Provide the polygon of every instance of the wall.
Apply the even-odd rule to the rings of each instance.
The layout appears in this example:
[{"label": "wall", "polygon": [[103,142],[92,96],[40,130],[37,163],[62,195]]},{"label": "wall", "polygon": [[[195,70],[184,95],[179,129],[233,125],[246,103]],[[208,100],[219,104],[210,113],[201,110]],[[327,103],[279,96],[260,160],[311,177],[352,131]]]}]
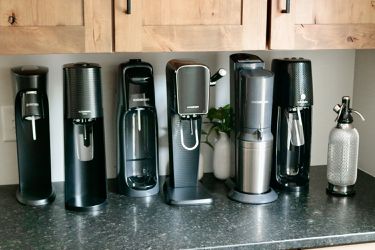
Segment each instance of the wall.
[{"label": "wall", "polygon": [[[133,53],[121,54],[78,54],[31,56],[0,56],[0,106],[13,105],[13,98],[10,68],[19,65],[35,64],[49,67],[49,84],[48,95],[50,103],[52,181],[62,181],[64,177],[63,142],[63,122],[62,65],[67,63],[85,61],[98,63],[102,66],[103,86],[103,100],[105,119],[105,124],[107,163],[107,171],[108,177],[114,177],[116,172],[115,167],[115,116],[116,76],[118,64],[132,58],[139,58],[152,64],[154,68],[154,73],[159,127],[160,161],[160,174],[165,175],[167,171],[168,155],[165,86],[165,65],[168,60],[174,58],[191,58],[207,64],[213,72],[219,67],[229,68],[229,52],[208,53],[151,53],[137,54]],[[355,51],[351,50],[341,51],[277,51],[262,51],[252,52],[263,58],[269,67],[272,58],[281,57],[305,57],[312,60],[313,67],[314,89],[313,137],[312,148],[312,165],[326,164],[326,158],[327,140],[329,131],[334,124],[334,115],[331,108],[343,95],[352,95],[354,73]],[[15,142],[1,142],[2,132],[0,128],[0,184],[10,184],[18,182],[18,174]],[[229,103],[229,76],[218,83],[211,93],[211,105],[219,106]],[[211,149],[204,148],[209,157],[212,153]],[[205,172],[213,171],[211,167],[206,167]]]},{"label": "wall", "polygon": [[356,53],[355,76],[354,85],[354,97],[353,108],[361,112],[365,117],[366,121],[362,122],[358,116],[354,115],[355,122],[354,125],[358,129],[360,137],[359,156],[358,167],[371,175],[375,176],[374,153],[374,148],[375,130],[374,131],[375,118],[375,50],[358,50]]}]

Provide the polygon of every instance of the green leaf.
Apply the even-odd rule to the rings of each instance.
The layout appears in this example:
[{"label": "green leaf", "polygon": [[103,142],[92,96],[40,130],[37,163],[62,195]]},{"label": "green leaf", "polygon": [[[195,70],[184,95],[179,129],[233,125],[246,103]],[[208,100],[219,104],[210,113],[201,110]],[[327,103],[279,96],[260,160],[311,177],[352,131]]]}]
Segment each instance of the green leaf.
[{"label": "green leaf", "polygon": [[225,105],[225,106],[217,108],[210,108],[208,112],[207,117],[210,121],[212,125],[212,127],[208,133],[207,132],[207,136],[209,136],[213,128],[216,132],[224,132],[228,134],[229,137],[231,131],[232,131],[234,123],[233,120],[233,111],[230,105],[229,104]]}]

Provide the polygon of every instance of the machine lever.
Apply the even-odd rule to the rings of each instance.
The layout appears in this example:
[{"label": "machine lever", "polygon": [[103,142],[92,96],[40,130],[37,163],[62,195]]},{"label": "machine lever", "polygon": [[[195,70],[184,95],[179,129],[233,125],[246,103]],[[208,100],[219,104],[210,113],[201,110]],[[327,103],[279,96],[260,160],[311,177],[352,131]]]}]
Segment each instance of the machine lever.
[{"label": "machine lever", "polygon": [[[195,126],[194,133],[195,131],[195,145],[192,147],[187,147],[185,144],[184,140],[183,129],[182,125],[181,123],[180,130],[180,138],[182,147],[186,150],[190,151],[194,150],[198,147],[199,143],[198,128],[197,120],[194,120]],[[192,123],[192,118],[191,120],[191,125]]]},{"label": "machine lever", "polygon": [[215,86],[217,81],[226,75],[227,73],[225,69],[222,68],[218,70],[215,74],[211,76],[210,81],[210,86]]}]

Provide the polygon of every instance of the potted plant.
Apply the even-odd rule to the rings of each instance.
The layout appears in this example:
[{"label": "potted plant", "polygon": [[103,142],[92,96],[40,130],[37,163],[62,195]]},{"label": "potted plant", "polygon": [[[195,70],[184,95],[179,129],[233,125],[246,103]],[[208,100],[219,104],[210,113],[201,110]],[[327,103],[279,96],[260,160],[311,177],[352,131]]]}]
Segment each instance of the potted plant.
[{"label": "potted plant", "polygon": [[[213,171],[216,178],[224,180],[230,177],[230,134],[233,128],[233,111],[229,104],[222,107],[216,108],[211,108],[207,114],[207,118],[211,126],[207,133],[204,133],[206,138],[203,142],[207,144],[214,149],[213,156]],[[214,145],[209,141],[209,137],[212,132],[216,132],[216,137],[217,139]]]}]

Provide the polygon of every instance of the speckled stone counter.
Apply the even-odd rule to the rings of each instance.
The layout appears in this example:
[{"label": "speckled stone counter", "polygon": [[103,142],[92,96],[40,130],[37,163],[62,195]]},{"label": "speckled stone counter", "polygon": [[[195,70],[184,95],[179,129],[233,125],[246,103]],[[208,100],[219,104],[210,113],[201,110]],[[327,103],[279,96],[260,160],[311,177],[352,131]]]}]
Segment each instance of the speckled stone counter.
[{"label": "speckled stone counter", "polygon": [[39,208],[28,207],[18,204],[15,198],[16,186],[0,186],[0,248],[5,249],[169,249],[225,247],[234,247],[254,249],[269,249],[302,248],[375,241],[375,178],[360,171],[356,188],[357,194],[351,198],[337,198],[329,196],[325,193],[326,180],[324,167],[312,167],[309,193],[299,195],[288,193],[281,193],[277,202],[265,205],[245,205],[229,200],[226,196],[227,190],[222,182],[214,181],[212,176],[205,176],[204,183],[214,197],[214,206],[197,206],[175,207],[166,205],[160,195],[146,199],[125,197],[110,192],[106,209],[95,214],[71,212],[64,209],[63,185],[59,183],[54,184],[57,196],[54,204]]}]

